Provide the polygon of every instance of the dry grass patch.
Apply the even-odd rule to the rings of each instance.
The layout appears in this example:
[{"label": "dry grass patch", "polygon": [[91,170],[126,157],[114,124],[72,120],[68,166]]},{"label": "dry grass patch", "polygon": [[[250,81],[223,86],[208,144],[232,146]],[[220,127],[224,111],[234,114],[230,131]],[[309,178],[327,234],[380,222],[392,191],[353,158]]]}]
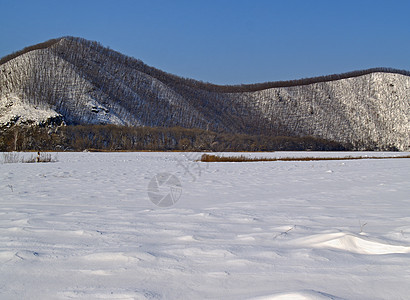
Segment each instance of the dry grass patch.
[{"label": "dry grass patch", "polygon": [[352,157],[354,156],[340,157],[287,157],[281,158],[251,157],[246,157],[242,155],[240,156],[220,156],[216,155],[202,154],[200,161],[203,162],[248,162],[271,161],[313,161],[336,160],[348,160],[371,159],[382,159],[405,158],[410,158],[410,155],[397,156],[387,157],[382,157],[376,156],[372,157],[364,156],[358,156]]},{"label": "dry grass patch", "polygon": [[50,153],[46,153],[40,152],[42,153],[37,153],[37,155],[32,155],[29,157],[20,156],[20,153],[14,152],[4,152],[3,155],[3,163],[41,163],[56,162],[57,160],[56,155],[54,158]]}]

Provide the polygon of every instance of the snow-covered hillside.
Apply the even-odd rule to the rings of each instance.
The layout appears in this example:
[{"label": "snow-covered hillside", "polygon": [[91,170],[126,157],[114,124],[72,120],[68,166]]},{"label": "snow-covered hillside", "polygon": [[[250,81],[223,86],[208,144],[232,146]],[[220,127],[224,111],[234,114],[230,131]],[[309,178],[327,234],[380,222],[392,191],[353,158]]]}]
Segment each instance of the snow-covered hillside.
[{"label": "snow-covered hillside", "polygon": [[264,117],[272,122],[286,127],[298,135],[309,135],[323,137],[327,139],[342,142],[349,142],[359,145],[393,145],[402,150],[410,149],[410,77],[405,75],[390,73],[372,73],[366,75],[338,80],[311,84],[303,86],[299,86],[269,89],[256,92],[234,95],[239,98],[254,104]]},{"label": "snow-covered hillside", "polygon": [[[58,162],[45,164],[3,164],[0,154],[0,299],[322,299],[406,299],[410,293],[409,279],[410,251],[410,187],[408,183],[410,159],[394,159],[299,162],[195,163],[198,153],[57,153]],[[147,192],[154,177],[165,172],[173,174],[181,184],[181,193],[174,206],[161,209],[151,202]],[[265,156],[344,156],[352,153],[293,153],[243,154]],[[161,192],[170,193],[172,186],[166,186]],[[376,153],[385,156],[398,155],[394,153]],[[362,156],[375,153],[353,153]]]},{"label": "snow-covered hillside", "polygon": [[[393,149],[410,150],[410,73],[396,70],[377,69],[283,83],[269,83],[246,86],[217,86],[175,76],[148,66],[140,61],[103,47],[97,43],[70,37],[66,37],[49,43],[44,47],[39,47],[7,60],[0,67],[0,98],[9,103],[14,96],[31,105],[54,111],[62,116],[67,124],[111,124],[136,126],[201,128],[221,132],[272,135],[302,136],[309,135],[354,145],[356,149]],[[2,124],[9,122],[4,116],[16,118],[0,110]],[[29,118],[22,112],[20,119]],[[35,119],[44,116],[39,114]]]},{"label": "snow-covered hillside", "polygon": [[18,96],[14,95],[8,95],[0,100],[0,125],[9,127],[13,125],[34,125],[38,126],[55,125],[61,125],[63,118],[64,117],[51,109],[38,107],[25,102],[21,100]]}]

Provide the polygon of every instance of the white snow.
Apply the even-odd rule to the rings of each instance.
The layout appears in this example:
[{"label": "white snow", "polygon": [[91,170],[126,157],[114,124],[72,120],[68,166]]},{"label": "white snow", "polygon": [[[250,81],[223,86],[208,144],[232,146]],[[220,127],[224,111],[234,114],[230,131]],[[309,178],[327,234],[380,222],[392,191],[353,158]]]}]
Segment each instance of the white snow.
[{"label": "white snow", "polygon": [[[346,160],[341,161],[220,163],[199,163],[194,161],[201,153],[58,153],[56,163],[25,163],[3,164],[0,152],[0,299],[406,299],[410,293],[410,183],[410,159]],[[182,194],[174,206],[162,208],[155,206],[148,198],[148,186],[156,174],[165,172],[175,175],[181,183]],[[251,156],[339,156],[356,155],[395,156],[409,153],[280,153],[242,153]]]},{"label": "white snow", "polygon": [[21,100],[18,96],[11,94],[0,99],[0,126],[11,125],[13,120],[16,125],[32,123],[30,124],[34,125],[38,125],[48,120],[48,119],[57,117],[62,116],[55,111],[49,108],[37,107]]}]

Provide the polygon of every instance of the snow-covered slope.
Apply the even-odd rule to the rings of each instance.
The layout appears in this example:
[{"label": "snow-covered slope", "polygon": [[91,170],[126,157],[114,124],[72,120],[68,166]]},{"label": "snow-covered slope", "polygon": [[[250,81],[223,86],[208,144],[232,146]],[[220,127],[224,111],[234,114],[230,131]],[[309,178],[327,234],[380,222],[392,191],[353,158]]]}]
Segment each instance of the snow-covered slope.
[{"label": "snow-covered slope", "polygon": [[[408,181],[410,159],[392,159],[328,161],[225,163],[201,163],[193,161],[200,153],[57,153],[58,162],[46,164],[3,164],[0,153],[0,299],[313,299],[408,299],[410,292],[409,278],[410,254],[410,186]],[[153,177],[162,172],[172,173],[180,181],[182,192],[174,206],[160,209],[150,201],[148,191]],[[287,156],[347,156],[353,153],[287,153],[243,154],[243,155],[280,157]],[[394,156],[398,153],[376,153],[377,156]],[[171,187],[163,188],[164,194],[172,192]],[[372,152],[352,155],[376,155]]]},{"label": "snow-covered slope", "polygon": [[328,139],[343,142],[349,142],[359,145],[368,146],[393,145],[402,150],[410,148],[410,77],[400,74],[376,72],[361,76],[332,81],[322,82],[301,86],[268,89],[256,92],[234,95],[239,98],[253,103],[265,118],[274,123],[279,122],[298,135],[308,135],[324,137]]},{"label": "snow-covered slope", "polygon": [[[311,135],[340,142],[351,143],[357,148],[385,149],[391,147],[403,150],[409,149],[410,131],[410,77],[408,72],[394,70],[378,69],[284,83],[269,83],[246,86],[217,86],[175,76],[148,66],[139,61],[103,47],[99,43],[68,37],[60,39],[46,47],[38,47],[5,61],[0,67],[0,98],[9,103],[11,95],[17,95],[20,100],[31,105],[44,107],[62,115],[66,124],[112,124],[138,126],[177,126],[235,133],[278,135]],[[8,122],[3,118],[2,123]]]},{"label": "snow-covered slope", "polygon": [[13,125],[34,125],[39,126],[58,125],[62,124],[63,117],[59,114],[53,110],[48,108],[43,108],[32,105],[21,100],[18,96],[14,95],[8,95],[0,99],[0,122],[1,126],[5,126],[9,127]]}]

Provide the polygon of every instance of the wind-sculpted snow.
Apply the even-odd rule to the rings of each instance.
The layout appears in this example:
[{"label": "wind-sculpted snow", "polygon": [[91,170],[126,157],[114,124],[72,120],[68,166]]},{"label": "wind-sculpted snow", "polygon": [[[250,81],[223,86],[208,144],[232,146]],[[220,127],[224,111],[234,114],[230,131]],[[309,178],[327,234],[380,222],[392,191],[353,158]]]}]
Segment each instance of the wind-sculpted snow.
[{"label": "wind-sculpted snow", "polygon": [[[410,254],[410,186],[408,182],[410,159],[345,160],[333,161],[291,161],[236,163],[202,163],[195,161],[201,153],[58,153],[55,163],[4,163],[0,154],[0,299],[313,299],[407,299],[410,293],[409,276]],[[180,179],[182,190],[178,203],[164,208],[154,204],[149,197],[151,179],[165,171]],[[399,156],[399,153],[357,153],[275,152],[271,153],[241,153],[252,157],[351,156]],[[19,154],[31,157],[31,153]]]},{"label": "wind-sculpted snow", "polygon": [[[352,144],[357,149],[410,149],[410,77],[408,72],[383,69],[376,69],[347,74],[290,82],[231,87],[217,86],[175,76],[148,66],[139,61],[103,47],[97,43],[75,38],[67,37],[30,51],[7,60],[0,67],[0,97],[6,101],[15,96],[25,103],[51,110],[63,116],[66,124],[112,124],[137,126],[202,128],[220,132],[275,135],[305,136],[310,135],[334,141]],[[3,119],[7,119],[7,114],[2,111]]]}]

